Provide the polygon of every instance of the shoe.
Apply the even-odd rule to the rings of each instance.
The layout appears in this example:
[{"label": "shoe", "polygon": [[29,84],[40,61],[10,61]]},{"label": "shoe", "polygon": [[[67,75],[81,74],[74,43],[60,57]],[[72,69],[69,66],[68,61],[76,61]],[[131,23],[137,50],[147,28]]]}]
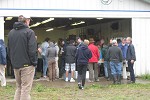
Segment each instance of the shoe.
[{"label": "shoe", "polygon": [[130,84],[134,84],[136,82],[134,81],[130,81],[126,83]]},{"label": "shoe", "polygon": [[95,82],[99,82],[99,79],[96,79]]},{"label": "shoe", "polygon": [[92,83],[94,81],[88,80],[89,83]]},{"label": "shoe", "polygon": [[83,90],[85,88],[83,86],[79,86],[79,89]]},{"label": "shoe", "polygon": [[47,78],[47,76],[43,76],[43,78]]},{"label": "shoe", "polygon": [[108,78],[107,77],[107,81],[110,81],[112,79]]},{"label": "shoe", "polygon": [[68,78],[66,78],[65,81],[68,82]]},{"label": "shoe", "polygon": [[121,80],[122,76],[120,74],[116,77],[118,77],[117,80],[117,84],[121,84]]},{"label": "shoe", "polygon": [[78,87],[80,90],[81,86],[81,83],[78,83]]},{"label": "shoe", "polygon": [[131,77],[127,76],[127,80],[130,80],[130,78]]},{"label": "shoe", "polygon": [[114,85],[117,84],[117,76],[115,75],[113,75],[113,83]]},{"label": "shoe", "polygon": [[75,81],[72,77],[70,81],[71,82],[75,82]]},{"label": "shoe", "polygon": [[84,90],[84,88],[85,87],[81,86],[81,90]]}]

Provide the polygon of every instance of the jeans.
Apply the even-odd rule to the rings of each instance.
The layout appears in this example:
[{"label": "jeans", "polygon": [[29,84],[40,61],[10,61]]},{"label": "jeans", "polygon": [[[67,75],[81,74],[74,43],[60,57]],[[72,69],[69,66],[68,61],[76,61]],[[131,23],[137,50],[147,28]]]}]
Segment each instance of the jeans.
[{"label": "jeans", "polygon": [[[96,63],[90,63],[88,64],[89,74],[89,80],[94,81],[93,78],[94,75],[94,79],[97,80],[98,78],[98,64]],[[94,74],[93,72],[94,69]]]},{"label": "jeans", "polygon": [[43,63],[43,76],[46,76],[46,74],[48,67],[48,62],[47,57],[46,57],[42,55]]},{"label": "jeans", "polygon": [[85,84],[86,77],[87,65],[82,64],[77,66],[78,68],[78,83],[81,83],[82,80],[82,86],[86,85]]},{"label": "jeans", "polygon": [[116,75],[121,75],[122,73],[122,62],[116,62],[110,61],[110,64],[111,72],[113,76]]},{"label": "jeans", "polygon": [[134,63],[131,63],[131,61],[128,61],[128,69],[129,67],[131,81],[135,82],[135,78],[134,69],[133,70]]},{"label": "jeans", "polygon": [[108,61],[104,61],[104,65],[105,77],[108,77],[108,72],[109,62]]},{"label": "jeans", "polygon": [[27,67],[26,67],[18,69],[14,69],[14,72],[16,80],[16,90],[14,98],[14,100],[31,100],[30,93],[32,86],[34,75],[35,71],[35,67],[31,66]]}]

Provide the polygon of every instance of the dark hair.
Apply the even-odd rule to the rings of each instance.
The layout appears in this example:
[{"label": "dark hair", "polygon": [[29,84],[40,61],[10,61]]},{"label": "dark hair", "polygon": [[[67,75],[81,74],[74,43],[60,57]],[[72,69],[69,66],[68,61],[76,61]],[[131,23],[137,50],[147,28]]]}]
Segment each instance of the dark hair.
[{"label": "dark hair", "polygon": [[18,21],[21,22],[25,22],[26,20],[26,18],[22,15],[21,14],[18,18]]},{"label": "dark hair", "polygon": [[76,41],[73,40],[70,40],[69,43],[72,44]]},{"label": "dark hair", "polygon": [[47,42],[50,41],[50,38],[46,37],[48,38],[45,38],[46,43]]}]

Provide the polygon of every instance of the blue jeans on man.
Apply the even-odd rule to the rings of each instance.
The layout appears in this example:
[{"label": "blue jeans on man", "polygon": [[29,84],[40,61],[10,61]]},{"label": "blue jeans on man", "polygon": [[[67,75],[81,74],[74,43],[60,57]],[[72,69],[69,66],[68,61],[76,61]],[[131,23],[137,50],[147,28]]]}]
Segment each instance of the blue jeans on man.
[{"label": "blue jeans on man", "polygon": [[43,77],[46,77],[47,76],[46,72],[47,73],[48,66],[48,62],[47,57],[42,55],[43,63]]},{"label": "blue jeans on man", "polygon": [[110,66],[110,63],[108,61],[104,61],[104,67],[105,77],[109,79],[108,80],[112,78]]},{"label": "blue jeans on man", "polygon": [[113,80],[115,85],[117,81],[118,84],[121,84],[121,80],[122,68],[122,62],[120,62],[110,61],[110,64],[111,72],[113,76]]}]

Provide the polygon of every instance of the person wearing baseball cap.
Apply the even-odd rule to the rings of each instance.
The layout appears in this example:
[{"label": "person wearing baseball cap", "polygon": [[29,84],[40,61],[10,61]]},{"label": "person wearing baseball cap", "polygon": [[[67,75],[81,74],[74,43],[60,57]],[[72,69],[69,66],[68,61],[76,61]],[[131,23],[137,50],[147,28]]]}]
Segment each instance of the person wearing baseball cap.
[{"label": "person wearing baseball cap", "polygon": [[29,26],[31,18],[28,16],[20,15],[18,18],[18,22],[15,22],[13,26],[13,29],[9,32],[8,37],[8,54],[10,58],[14,72],[16,80],[16,90],[14,98],[14,100],[31,100],[30,93],[32,86],[35,71],[35,67],[37,64],[37,44],[35,34],[33,30],[28,28],[30,27]]},{"label": "person wearing baseball cap", "polygon": [[123,58],[121,49],[118,47],[118,44],[116,40],[112,40],[112,47],[109,47],[107,54],[107,61],[111,62],[110,63],[111,73],[113,76],[113,84],[121,84],[121,80],[122,70],[122,62]]}]

